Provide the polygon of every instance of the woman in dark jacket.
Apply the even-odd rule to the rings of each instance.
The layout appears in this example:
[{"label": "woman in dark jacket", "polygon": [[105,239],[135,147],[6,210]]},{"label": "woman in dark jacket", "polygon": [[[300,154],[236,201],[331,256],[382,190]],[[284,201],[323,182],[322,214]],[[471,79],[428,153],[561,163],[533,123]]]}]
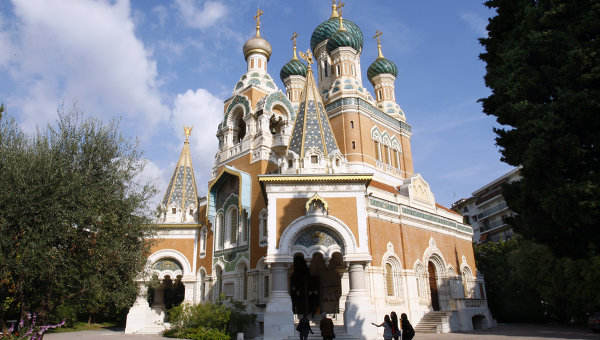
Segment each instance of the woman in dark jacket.
[{"label": "woman in dark jacket", "polygon": [[398,319],[397,315],[393,310],[390,314],[393,329],[392,332],[392,336],[394,340],[398,340],[400,336],[400,332],[398,324]]},{"label": "woman in dark jacket", "polygon": [[310,326],[309,320],[307,319],[307,315],[304,315],[297,325],[296,329],[300,334],[300,340],[307,340],[308,334],[309,333],[314,334]]},{"label": "woman in dark jacket", "polygon": [[409,321],[408,322],[407,316],[404,312],[403,314],[402,312],[401,317],[401,318],[402,340],[410,340],[414,337],[415,333],[415,332],[412,326]]}]

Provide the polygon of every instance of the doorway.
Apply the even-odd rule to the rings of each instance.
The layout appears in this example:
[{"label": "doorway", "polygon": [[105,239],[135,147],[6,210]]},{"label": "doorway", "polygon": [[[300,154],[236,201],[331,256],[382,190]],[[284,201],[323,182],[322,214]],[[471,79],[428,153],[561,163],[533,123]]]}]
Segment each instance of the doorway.
[{"label": "doorway", "polygon": [[439,311],[440,309],[438,290],[435,265],[430,261],[428,264],[429,282],[430,289],[431,295],[431,300],[432,306],[434,311]]},{"label": "doorway", "polygon": [[305,314],[314,316],[323,313],[335,314],[339,312],[339,302],[341,295],[341,279],[338,272],[339,268],[343,268],[341,254],[335,253],[329,261],[325,261],[322,255],[318,253],[313,255],[309,265],[302,254],[294,256],[294,262],[291,268],[290,287],[290,295],[292,299],[292,307],[295,314],[301,315]]}]

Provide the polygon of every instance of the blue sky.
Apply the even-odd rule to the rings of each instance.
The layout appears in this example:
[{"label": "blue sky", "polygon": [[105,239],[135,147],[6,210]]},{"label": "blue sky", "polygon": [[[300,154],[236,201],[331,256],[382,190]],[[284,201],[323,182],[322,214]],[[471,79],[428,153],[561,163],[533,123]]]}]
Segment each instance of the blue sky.
[{"label": "blue sky", "polygon": [[[261,0],[255,1],[133,0],[129,1],[55,0],[0,0],[0,101],[29,133],[55,120],[57,108],[63,103],[68,108],[74,103],[88,114],[106,121],[114,117],[121,118],[121,127],[126,135],[138,138],[148,160],[145,176],[155,179],[163,191],[179,156],[184,138],[182,125],[193,125],[191,147],[199,193],[205,194],[217,144],[215,133],[223,112],[223,100],[227,99],[246,67],[242,51],[243,43],[254,35],[254,15],[258,6],[263,10],[261,34],[274,48],[267,68],[281,90],[285,90],[279,78],[279,70],[291,57],[292,50],[290,38],[293,32],[298,32],[298,48],[304,51],[309,48],[310,35],[317,25],[329,18],[332,2],[325,0],[290,1]],[[477,57],[483,51],[477,39],[484,36],[488,17],[494,14],[479,1],[438,1],[357,0],[346,2],[342,16],[355,22],[361,29],[365,38],[362,55],[363,84],[372,91],[365,72],[377,54],[376,42],[372,37],[377,29],[382,31],[383,55],[397,64],[396,97],[413,129],[412,148],[415,170],[429,182],[438,203],[448,206],[510,170],[509,166],[501,162],[492,127],[497,126],[493,118],[485,116],[476,100],[490,94],[484,83],[485,65]]]}]

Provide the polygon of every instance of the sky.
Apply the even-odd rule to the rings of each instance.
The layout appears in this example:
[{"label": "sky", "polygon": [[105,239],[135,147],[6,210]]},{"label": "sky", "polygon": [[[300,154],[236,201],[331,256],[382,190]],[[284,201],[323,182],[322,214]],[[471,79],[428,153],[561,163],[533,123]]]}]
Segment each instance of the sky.
[{"label": "sky", "polygon": [[[216,129],[223,116],[223,101],[230,97],[237,82],[247,69],[241,46],[256,33],[254,16],[258,7],[264,12],[261,18],[261,36],[269,41],[273,49],[267,70],[284,93],[285,88],[279,78],[280,69],[292,56],[291,35],[297,31],[298,50],[308,50],[312,31],[331,14],[331,0],[283,1],[271,0],[249,1],[159,0],[0,0],[0,101],[25,131],[32,133],[57,120],[57,109],[76,106],[84,112],[105,122],[118,118],[123,133],[130,138],[137,138],[148,162],[144,175],[158,185],[160,192],[154,200],[157,204],[163,196],[183,146],[183,125],[193,126],[190,144],[199,194],[205,195],[217,146]],[[429,184],[438,203],[448,206],[512,169],[501,161],[492,127],[499,127],[493,117],[485,116],[477,99],[489,96],[490,90],[484,85],[485,65],[478,57],[484,51],[477,38],[485,37],[488,18],[495,14],[479,1],[448,1],[348,0],[343,9],[343,17],[355,22],[363,32],[364,42],[361,58],[363,84],[373,93],[373,89],[366,76],[367,67],[377,58],[376,29],[384,33],[381,37],[383,54],[397,65],[396,98],[412,128],[412,150],[415,173],[420,173]]]}]

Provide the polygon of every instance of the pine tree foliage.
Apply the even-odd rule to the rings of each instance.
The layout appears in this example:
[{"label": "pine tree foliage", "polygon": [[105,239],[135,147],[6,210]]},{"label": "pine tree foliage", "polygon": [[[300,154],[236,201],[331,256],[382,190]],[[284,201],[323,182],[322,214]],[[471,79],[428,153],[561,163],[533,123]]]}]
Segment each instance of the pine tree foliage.
[{"label": "pine tree foliage", "polygon": [[502,161],[514,166],[522,166],[521,174],[523,179],[504,188],[504,195],[510,208],[518,214],[511,223],[516,231],[527,238],[549,246],[556,255],[582,258],[599,254],[600,244],[600,2],[596,0],[491,0],[484,3],[498,14],[489,20],[488,37],[480,40],[486,51],[480,57],[486,64],[485,83],[492,91],[490,96],[481,100],[484,112],[495,117],[504,128],[495,129],[497,145],[501,147]]},{"label": "pine tree foliage", "polygon": [[41,319],[64,316],[73,317],[81,313],[115,312],[125,309],[133,303],[136,295],[135,279],[144,268],[149,245],[145,240],[152,232],[149,226],[147,201],[156,191],[151,184],[140,182],[140,174],[145,164],[137,145],[120,135],[117,122],[105,125],[97,120],[87,118],[75,107],[69,112],[60,111],[57,123],[30,136],[23,133],[13,119],[4,116],[0,121],[0,292],[12,292],[15,301],[5,315],[14,317],[27,311],[37,312]]}]

